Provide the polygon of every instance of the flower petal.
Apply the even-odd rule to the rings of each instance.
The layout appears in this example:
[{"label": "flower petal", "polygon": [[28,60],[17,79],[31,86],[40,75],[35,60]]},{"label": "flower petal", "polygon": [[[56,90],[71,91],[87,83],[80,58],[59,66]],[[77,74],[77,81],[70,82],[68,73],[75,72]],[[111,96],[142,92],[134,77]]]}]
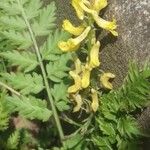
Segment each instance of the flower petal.
[{"label": "flower petal", "polygon": [[99,104],[98,95],[96,90],[92,89],[91,88],[92,96],[91,94],[92,100],[91,107],[94,112],[96,112],[98,110]]},{"label": "flower petal", "polygon": [[74,8],[79,19],[82,20],[84,19],[84,11],[80,6],[79,4],[81,0],[72,0],[72,5]]},{"label": "flower petal", "polygon": [[86,12],[89,13],[93,13],[93,10],[87,6],[86,7],[87,2],[83,2],[82,0],[79,2],[79,6]]},{"label": "flower petal", "polygon": [[82,33],[82,34],[75,38],[70,38],[67,42],[61,41],[58,43],[58,47],[64,52],[73,51],[77,50],[79,47],[81,42],[86,38],[88,34],[91,29],[91,28],[89,25]]},{"label": "flower petal", "polygon": [[80,110],[83,103],[81,95],[77,94],[78,95],[73,95],[74,101],[76,102],[76,106],[74,107],[73,112],[78,112]]},{"label": "flower petal", "polygon": [[106,88],[111,90],[113,87],[113,86],[109,81],[109,79],[111,79],[115,78],[115,75],[111,73],[103,73],[105,74],[101,75],[100,80],[103,86]]},{"label": "flower petal", "polygon": [[81,89],[81,80],[80,76],[73,71],[70,71],[69,73],[72,77],[74,80],[74,85],[70,86],[68,89],[68,93],[75,93],[79,90]]},{"label": "flower petal", "polygon": [[92,15],[94,19],[98,26],[102,28],[111,32],[114,36],[118,36],[118,33],[114,30],[117,28],[116,21],[114,18],[112,22],[108,21],[105,20],[100,17],[99,17],[97,12],[93,12],[95,13],[92,13]]},{"label": "flower petal", "polygon": [[80,45],[74,45],[73,43],[69,42],[69,39],[67,42],[61,41],[58,43],[58,47],[59,47],[61,51],[66,52],[70,51],[74,51],[78,49]]},{"label": "flower petal", "polygon": [[108,5],[107,0],[94,0],[94,3],[92,8],[98,12],[98,13],[104,8]]},{"label": "flower petal", "polygon": [[73,26],[71,22],[68,20],[64,20],[63,23],[62,27],[64,27],[62,28],[72,34],[77,36],[81,34],[85,28],[83,25],[81,25],[77,27]]},{"label": "flower petal", "polygon": [[77,45],[83,41],[87,36],[88,34],[91,29],[91,27],[90,26],[86,27],[86,28],[82,33],[82,34],[77,37],[73,39],[70,39],[70,43],[71,42],[76,45]]},{"label": "flower petal", "polygon": [[90,59],[89,66],[92,68],[98,67],[100,64],[99,57],[99,53],[100,43],[98,40],[93,46],[90,52]]},{"label": "flower petal", "polygon": [[90,83],[90,79],[91,69],[84,66],[83,68],[82,77],[82,82],[81,80],[82,84],[82,88],[87,88],[88,87]]},{"label": "flower petal", "polygon": [[78,58],[75,60],[75,70],[76,74],[77,74],[81,73],[82,69],[81,62]]}]

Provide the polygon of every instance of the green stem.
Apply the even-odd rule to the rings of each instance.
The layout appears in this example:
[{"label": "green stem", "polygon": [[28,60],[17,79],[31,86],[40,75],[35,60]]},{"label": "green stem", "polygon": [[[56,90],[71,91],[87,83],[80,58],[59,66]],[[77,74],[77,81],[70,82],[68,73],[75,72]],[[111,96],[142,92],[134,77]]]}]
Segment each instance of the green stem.
[{"label": "green stem", "polygon": [[64,138],[64,134],[62,128],[59,118],[56,108],[54,103],[53,98],[50,92],[50,87],[48,82],[46,73],[43,63],[39,48],[38,47],[37,42],[36,40],[30,24],[27,18],[23,8],[20,2],[20,0],[17,0],[19,5],[20,5],[20,7],[22,11],[22,15],[27,26],[30,34],[31,38],[32,39],[36,54],[38,59],[42,74],[44,82],[48,96],[49,101],[51,105],[51,107],[53,114],[56,124],[59,134],[61,141],[62,142]]},{"label": "green stem", "polygon": [[21,94],[13,89],[13,88],[10,87],[4,83],[0,82],[0,86],[1,86],[10,91],[14,94],[18,96],[21,96]]}]

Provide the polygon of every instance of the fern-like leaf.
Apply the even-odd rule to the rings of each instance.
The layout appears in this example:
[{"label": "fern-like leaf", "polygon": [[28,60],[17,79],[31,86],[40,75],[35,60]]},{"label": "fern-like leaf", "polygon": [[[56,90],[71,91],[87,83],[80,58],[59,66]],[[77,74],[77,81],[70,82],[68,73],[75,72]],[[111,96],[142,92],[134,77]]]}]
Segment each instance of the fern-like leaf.
[{"label": "fern-like leaf", "polygon": [[58,55],[62,54],[62,52],[59,48],[58,46],[58,42],[62,40],[68,39],[70,35],[67,32],[63,31],[56,30],[55,32],[50,34],[47,40],[41,48],[41,49],[42,58],[45,60],[55,61],[59,59],[60,56]]},{"label": "fern-like leaf", "polygon": [[23,33],[12,30],[7,30],[9,31],[4,31],[2,32],[3,36],[9,40],[12,44],[13,45],[17,45],[18,47],[18,49],[25,49],[29,48],[32,44],[32,41],[28,32],[23,32]]},{"label": "fern-like leaf", "polygon": [[51,89],[51,92],[54,98],[55,102],[56,105],[59,111],[64,111],[69,109],[69,108],[68,104],[67,104],[69,100],[67,98],[67,93],[66,95],[67,91],[67,86],[63,83],[59,83],[61,84],[55,84],[53,89]]},{"label": "fern-like leaf", "polygon": [[56,19],[55,15],[56,7],[54,2],[52,2],[52,3],[48,5],[44,8],[40,10],[39,15],[39,16],[34,22],[32,26],[35,36],[44,36],[49,34],[51,29],[53,29],[55,25],[55,23],[54,23]]},{"label": "fern-like leaf", "polygon": [[31,0],[33,1],[29,0],[25,0],[21,1],[19,0],[20,5],[18,6],[23,7],[24,11],[25,9],[25,13],[26,15],[28,20],[31,20],[32,18],[32,20],[39,15],[40,11],[41,8],[43,4],[41,0]]},{"label": "fern-like leaf", "polygon": [[2,92],[1,94],[0,92],[0,131],[3,131],[8,128],[9,118],[8,112],[5,106],[6,105],[5,102],[5,98],[6,94]]},{"label": "fern-like leaf", "polygon": [[6,147],[8,148],[6,149],[13,150],[17,150],[18,148],[19,143],[20,139],[20,131],[19,130],[15,130],[17,131],[13,131],[15,132],[11,134],[7,141]]},{"label": "fern-like leaf", "polygon": [[131,116],[125,116],[120,118],[119,119],[117,124],[117,128],[121,136],[125,137],[127,138],[128,136],[130,140],[131,139],[135,136],[139,135],[140,134],[140,130],[136,127],[138,127],[138,124],[136,120]]},{"label": "fern-like leaf", "polygon": [[52,112],[51,111],[47,109],[47,106],[46,101],[41,100],[34,97],[25,97],[23,96],[20,98],[16,96],[13,96],[9,97],[8,95],[7,100],[7,107],[10,112],[19,112],[20,115],[28,119],[38,119],[43,121],[47,121],[50,117],[52,114]]},{"label": "fern-like leaf", "polygon": [[150,74],[146,76],[144,75],[146,71],[147,73],[148,71],[148,69],[147,68],[143,68],[145,69],[141,71],[138,66],[134,63],[132,63],[131,65],[130,63],[129,71],[128,75],[123,85],[119,94],[121,94],[125,96],[121,98],[125,100],[126,101],[128,101],[129,105],[133,110],[137,108],[137,107],[140,108],[146,104],[146,101],[148,101],[150,94],[150,81],[149,83],[148,79],[150,76]]},{"label": "fern-like leaf", "polygon": [[71,69],[67,66],[68,61],[71,59],[71,55],[68,53],[66,54],[64,54],[60,56],[59,60],[52,62],[49,63],[46,67],[47,72],[48,74],[48,78],[53,81],[56,82],[61,82],[62,79],[68,75],[67,72],[68,71]]},{"label": "fern-like leaf", "polygon": [[24,72],[28,72],[34,69],[38,64],[35,54],[34,54],[30,52],[25,52],[11,51],[7,51],[9,52],[4,52],[0,53],[0,56],[4,58],[8,59],[8,61],[11,62],[12,67],[13,66],[19,66],[19,68],[24,70]]},{"label": "fern-like leaf", "polygon": [[3,31],[6,27],[6,29],[10,28],[8,29],[13,29],[19,31],[21,31],[26,28],[26,25],[24,21],[21,17],[17,16],[13,17],[15,16],[11,17],[13,16],[4,16],[0,17],[0,23],[2,26]]},{"label": "fern-like leaf", "polygon": [[41,76],[41,75],[36,74],[36,73],[31,74],[27,74],[17,73],[19,74],[12,73],[8,74],[10,73],[3,73],[1,74],[3,78],[4,79],[5,79],[9,85],[10,85],[15,89],[20,91],[20,93],[24,94],[24,95],[32,93],[34,94],[38,94],[39,92],[43,90],[44,86],[43,84],[43,80]]}]

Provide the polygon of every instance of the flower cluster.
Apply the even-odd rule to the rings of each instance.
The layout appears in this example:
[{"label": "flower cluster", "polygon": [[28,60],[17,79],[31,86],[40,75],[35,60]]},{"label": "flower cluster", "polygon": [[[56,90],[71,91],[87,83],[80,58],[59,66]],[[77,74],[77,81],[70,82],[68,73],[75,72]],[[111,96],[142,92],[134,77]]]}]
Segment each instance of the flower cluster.
[{"label": "flower cluster", "polygon": [[[83,102],[80,92],[87,88],[90,89],[91,101],[90,106],[92,111],[96,112],[99,106],[98,90],[96,88],[90,87],[91,75],[92,70],[100,66],[99,53],[100,46],[100,42],[96,40],[95,30],[94,23],[95,23],[101,28],[106,30],[110,32],[115,36],[118,36],[118,33],[114,30],[117,28],[116,21],[114,18],[113,21],[107,21],[100,17],[99,14],[100,11],[107,6],[107,0],[72,0],[72,4],[79,19],[81,20],[82,24],[78,26],[74,26],[69,20],[64,20],[62,26],[64,30],[72,34],[74,36],[66,41],[60,41],[58,44],[59,48],[64,52],[70,52],[75,51],[79,49],[82,43],[86,44],[88,45],[87,52],[86,62],[81,62],[81,60],[77,57],[75,61],[75,69],[71,71],[70,70],[70,75],[73,79],[74,80],[74,84],[68,88],[68,91],[76,103],[77,104],[74,108],[74,112],[78,111],[81,109]],[[116,76],[111,73],[105,73],[100,76],[100,81],[104,87],[111,90],[112,89],[112,85],[109,81],[110,78],[114,78]]]}]

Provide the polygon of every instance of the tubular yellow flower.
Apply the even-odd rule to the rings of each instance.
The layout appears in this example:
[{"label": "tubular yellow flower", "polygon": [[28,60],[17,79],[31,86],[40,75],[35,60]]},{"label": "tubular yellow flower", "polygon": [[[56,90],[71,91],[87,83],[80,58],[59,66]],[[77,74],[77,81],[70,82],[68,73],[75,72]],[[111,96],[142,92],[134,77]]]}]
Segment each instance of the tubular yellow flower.
[{"label": "tubular yellow flower", "polygon": [[97,12],[93,12],[95,13],[92,13],[92,15],[94,19],[98,26],[102,28],[111,32],[114,36],[118,36],[118,33],[114,30],[117,28],[116,21],[114,18],[112,22],[108,21],[105,20],[100,17],[99,17]]},{"label": "tubular yellow flower", "polygon": [[74,107],[73,112],[78,112],[80,110],[83,103],[81,95],[77,94],[78,95],[73,95],[74,101],[76,102],[76,106]]},{"label": "tubular yellow flower", "polygon": [[81,73],[82,69],[81,62],[78,58],[75,60],[75,70],[76,74],[77,74]]},{"label": "tubular yellow flower", "polygon": [[83,25],[81,25],[77,27],[73,26],[71,22],[68,20],[64,20],[63,23],[62,27],[64,27],[62,28],[72,34],[77,36],[81,34],[85,28]]},{"label": "tubular yellow flower", "polygon": [[88,34],[91,29],[91,28],[89,25],[82,33],[82,34],[75,38],[71,38],[66,42],[62,41],[58,43],[58,47],[64,52],[72,51],[77,50],[81,42],[86,38]]},{"label": "tubular yellow flower", "polygon": [[74,85],[70,86],[68,89],[68,93],[75,93],[79,90],[81,89],[81,80],[80,76],[73,71],[70,71],[69,73],[72,77],[74,80]]},{"label": "tubular yellow flower", "polygon": [[[91,5],[89,6],[88,2],[86,0],[82,1],[82,0],[79,2],[79,6],[86,12],[89,13],[93,13],[94,10],[90,9]],[[88,5],[88,6],[87,7],[87,5]]]},{"label": "tubular yellow flower", "polygon": [[108,5],[107,0],[94,0],[92,7],[92,9],[99,13],[100,11]]},{"label": "tubular yellow flower", "polygon": [[84,19],[84,11],[80,6],[79,4],[81,0],[72,0],[72,5],[74,8],[79,19],[82,20]]},{"label": "tubular yellow flower", "polygon": [[100,78],[100,80],[103,86],[106,88],[111,90],[113,87],[114,86],[110,83],[109,79],[111,79],[115,78],[115,75],[111,73],[104,73]]},{"label": "tubular yellow flower", "polygon": [[91,107],[94,112],[96,112],[99,106],[99,103],[97,91],[93,89],[91,89],[92,95],[91,94],[92,100]]},{"label": "tubular yellow flower", "polygon": [[88,87],[90,83],[90,79],[91,69],[88,67],[84,66],[82,72],[82,78],[81,82],[82,84],[82,88],[87,88]]},{"label": "tubular yellow flower", "polygon": [[93,46],[90,52],[90,57],[89,66],[92,68],[98,67],[100,64],[99,57],[99,53],[100,43],[98,40]]}]

